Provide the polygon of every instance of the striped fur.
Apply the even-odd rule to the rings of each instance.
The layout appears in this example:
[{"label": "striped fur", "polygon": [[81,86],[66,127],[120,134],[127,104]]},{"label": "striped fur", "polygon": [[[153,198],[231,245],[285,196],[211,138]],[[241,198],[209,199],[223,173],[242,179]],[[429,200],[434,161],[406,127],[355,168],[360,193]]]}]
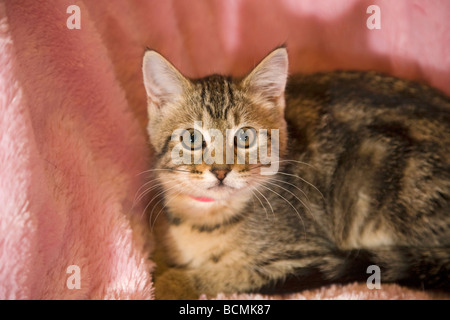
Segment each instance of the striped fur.
[{"label": "striped fur", "polygon": [[[427,86],[371,72],[341,71],[289,77],[286,89],[282,80],[287,74],[287,56],[285,48],[278,48],[262,61],[246,78],[238,79],[216,75],[200,79],[186,79],[163,58],[155,54],[144,59],[144,72],[149,100],[149,135],[157,156],[155,176],[161,185],[165,215],[157,217],[162,247],[171,268],[159,278],[170,277],[171,272],[181,272],[190,282],[195,292],[214,295],[220,292],[283,292],[303,289],[334,282],[364,281],[368,278],[367,267],[374,264],[381,268],[381,282],[394,282],[426,288],[450,289],[450,98]],[[248,163],[221,165],[220,169],[229,172],[220,186],[212,173],[217,164],[175,165],[169,156],[175,144],[169,137],[176,128],[191,128],[194,121],[202,121],[204,128],[214,128],[223,131],[230,128],[280,129],[280,170],[273,176],[260,175],[261,166]],[[161,74],[154,76],[150,61],[165,65],[169,79],[177,79],[174,88],[182,87],[182,93],[166,94],[164,99],[156,94]],[[203,203],[194,199],[199,196],[214,198],[213,202]],[[158,278],[156,288],[157,297],[164,298],[165,293],[158,290]]]}]

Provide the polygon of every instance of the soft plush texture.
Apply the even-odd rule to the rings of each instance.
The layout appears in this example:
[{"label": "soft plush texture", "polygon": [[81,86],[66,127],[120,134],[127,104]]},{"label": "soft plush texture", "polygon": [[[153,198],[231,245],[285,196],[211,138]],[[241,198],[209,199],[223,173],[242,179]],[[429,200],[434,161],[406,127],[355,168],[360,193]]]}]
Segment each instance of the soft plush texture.
[{"label": "soft plush texture", "polygon": [[[1,0],[0,5],[0,299],[152,299],[153,295],[151,272],[155,266],[151,259],[152,242],[148,234],[143,202],[134,202],[139,187],[145,182],[145,175],[139,174],[151,166],[151,154],[145,129],[147,120],[145,91],[142,83],[141,64],[145,46],[159,51],[187,76],[198,77],[213,73],[244,74],[277,45],[287,44],[291,63],[290,73],[338,69],[372,69],[428,83],[450,94],[450,22],[448,18],[450,2],[445,0],[370,0],[327,1],[323,0],[237,1],[193,1],[51,0]],[[259,299],[264,298],[313,299],[433,299],[448,297],[387,284],[380,290],[368,290],[364,283],[335,286],[285,296],[229,295],[217,298]],[[374,3],[381,8],[381,30],[368,30],[366,8]],[[71,14],[66,12],[68,6],[74,4],[81,8],[81,29],[68,30],[65,22]],[[67,281],[71,275],[67,268],[72,265],[80,266],[81,289],[69,289]]]},{"label": "soft plush texture", "polygon": [[[147,168],[148,153],[146,139],[129,107],[100,34],[84,8],[82,29],[75,31],[66,28],[66,3],[62,1],[9,1],[0,3],[0,114],[0,299],[59,299],[152,298],[149,252],[146,242],[144,213],[141,205],[132,206],[134,196],[141,182],[137,175]],[[68,289],[67,282],[73,274],[71,265],[80,267],[80,289]]]}]

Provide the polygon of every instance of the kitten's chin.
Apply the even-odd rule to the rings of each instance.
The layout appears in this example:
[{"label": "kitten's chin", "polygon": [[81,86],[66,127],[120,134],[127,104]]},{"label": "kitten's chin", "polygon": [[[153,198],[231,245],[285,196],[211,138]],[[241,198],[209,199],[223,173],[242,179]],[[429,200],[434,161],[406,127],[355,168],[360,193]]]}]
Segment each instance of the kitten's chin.
[{"label": "kitten's chin", "polygon": [[194,194],[187,193],[181,194],[177,194],[173,196],[168,195],[167,202],[167,207],[171,213],[186,222],[198,225],[216,225],[228,220],[232,217],[240,213],[248,201],[252,197],[243,190],[233,193],[216,192],[209,190],[204,190]]}]

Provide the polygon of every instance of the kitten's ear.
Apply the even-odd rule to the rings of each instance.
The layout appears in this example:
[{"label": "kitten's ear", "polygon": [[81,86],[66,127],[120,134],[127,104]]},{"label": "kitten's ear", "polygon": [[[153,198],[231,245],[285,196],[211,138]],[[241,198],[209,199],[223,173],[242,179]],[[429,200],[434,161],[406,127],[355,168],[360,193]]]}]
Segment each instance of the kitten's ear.
[{"label": "kitten's ear", "polygon": [[283,47],[274,50],[268,55],[252,70],[250,74],[245,77],[243,81],[243,86],[252,92],[260,95],[264,98],[271,100],[275,100],[283,95],[285,89],[288,73],[288,59],[287,50]]},{"label": "kitten's ear", "polygon": [[148,96],[151,100],[152,103],[159,107],[167,101],[172,101],[180,97],[189,82],[177,69],[160,54],[152,50],[147,50],[143,59],[143,75],[145,88]]}]

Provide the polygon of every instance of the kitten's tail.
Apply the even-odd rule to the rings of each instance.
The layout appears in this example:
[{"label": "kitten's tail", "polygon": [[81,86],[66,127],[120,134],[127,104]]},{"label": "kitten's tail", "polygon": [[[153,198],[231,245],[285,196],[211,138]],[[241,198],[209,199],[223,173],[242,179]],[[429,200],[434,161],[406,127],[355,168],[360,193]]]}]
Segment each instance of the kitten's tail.
[{"label": "kitten's tail", "polygon": [[272,294],[276,293],[297,292],[301,290],[316,288],[327,284],[340,283],[360,282],[367,283],[368,287],[376,289],[378,284],[382,287],[383,283],[395,283],[406,286],[422,289],[437,289],[450,292],[450,247],[429,248],[395,247],[391,248],[372,250],[367,249],[343,250],[335,250],[308,263],[308,266],[296,269],[293,275],[265,287],[258,291],[264,293]]},{"label": "kitten's tail", "polygon": [[340,251],[334,254],[340,258],[341,263],[336,265],[338,262],[327,264],[321,264],[319,267],[328,279],[343,282],[366,280],[368,284],[378,277],[381,284],[384,283],[397,283],[401,285],[410,286],[423,289],[438,289],[450,291],[450,247],[427,248],[421,247],[396,247],[392,248],[371,250],[367,249],[344,251]]}]

